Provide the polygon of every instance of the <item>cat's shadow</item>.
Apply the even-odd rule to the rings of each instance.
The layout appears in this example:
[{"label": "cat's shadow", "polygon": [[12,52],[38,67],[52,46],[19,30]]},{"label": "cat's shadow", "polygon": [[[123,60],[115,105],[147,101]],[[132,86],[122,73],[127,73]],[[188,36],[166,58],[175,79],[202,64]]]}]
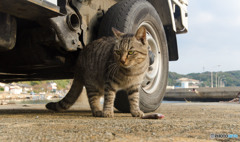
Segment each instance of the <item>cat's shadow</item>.
[{"label": "cat's shadow", "polygon": [[[35,109],[24,107],[26,108],[13,108],[1,109],[0,107],[0,116],[11,115],[34,115],[39,116],[43,115],[58,116],[76,116],[97,118],[103,118],[101,117],[93,117],[91,111],[92,110],[69,110],[61,112],[55,112],[50,110],[44,109]],[[116,114],[121,114],[121,115],[117,116],[118,117],[120,118],[125,117],[131,117],[129,113],[122,115],[121,112],[120,112],[116,110],[113,112]]]},{"label": "cat's shadow", "polygon": [[24,108],[17,109],[13,108],[15,109],[0,109],[0,115],[6,115],[13,114],[11,115],[17,114],[15,115],[24,114],[22,115],[27,114],[38,114],[45,115],[43,114],[47,115],[51,114],[66,115],[72,115],[72,114],[76,115],[85,114],[85,115],[89,113],[89,115],[91,115],[91,111],[89,110],[71,110],[60,112],[56,112],[52,111],[45,109],[47,110],[41,109],[30,109],[26,108],[22,109]]}]

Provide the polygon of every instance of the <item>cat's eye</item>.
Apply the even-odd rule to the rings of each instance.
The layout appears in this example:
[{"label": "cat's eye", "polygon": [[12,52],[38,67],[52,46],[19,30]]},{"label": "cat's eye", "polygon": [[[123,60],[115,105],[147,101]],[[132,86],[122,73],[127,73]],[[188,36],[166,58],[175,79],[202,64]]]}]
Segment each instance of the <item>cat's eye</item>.
[{"label": "cat's eye", "polygon": [[128,54],[131,55],[135,52],[133,51],[128,51]]},{"label": "cat's eye", "polygon": [[119,55],[122,53],[118,50],[115,50],[115,52]]}]

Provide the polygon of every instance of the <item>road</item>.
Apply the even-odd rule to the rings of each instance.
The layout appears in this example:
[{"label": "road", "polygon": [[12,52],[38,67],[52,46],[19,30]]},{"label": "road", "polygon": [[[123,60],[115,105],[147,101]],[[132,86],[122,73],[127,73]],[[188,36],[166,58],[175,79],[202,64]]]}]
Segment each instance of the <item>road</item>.
[{"label": "road", "polygon": [[158,120],[146,120],[138,118],[133,118],[130,114],[115,112],[115,118],[98,118],[92,117],[89,106],[78,103],[68,111],[60,113],[56,113],[46,110],[43,105],[18,104],[0,106],[0,140],[3,141],[70,141],[122,141],[129,141],[133,142],[144,141],[182,141],[187,142],[202,141],[214,141],[218,140],[225,141],[233,141],[240,140],[239,138],[211,139],[209,134],[238,134],[240,137],[240,104],[218,103],[165,103],[156,111],[165,115],[165,118]]}]

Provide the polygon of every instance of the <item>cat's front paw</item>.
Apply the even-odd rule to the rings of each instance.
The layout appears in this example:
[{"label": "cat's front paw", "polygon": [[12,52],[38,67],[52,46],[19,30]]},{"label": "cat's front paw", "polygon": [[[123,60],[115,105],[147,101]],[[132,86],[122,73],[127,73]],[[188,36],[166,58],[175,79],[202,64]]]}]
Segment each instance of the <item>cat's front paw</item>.
[{"label": "cat's front paw", "polygon": [[114,112],[110,110],[107,110],[103,111],[103,117],[107,117],[111,118],[114,117]]},{"label": "cat's front paw", "polygon": [[94,117],[102,117],[102,111],[94,111],[93,114]]},{"label": "cat's front paw", "polygon": [[140,117],[144,116],[144,113],[140,110],[132,110],[131,113],[133,117]]}]

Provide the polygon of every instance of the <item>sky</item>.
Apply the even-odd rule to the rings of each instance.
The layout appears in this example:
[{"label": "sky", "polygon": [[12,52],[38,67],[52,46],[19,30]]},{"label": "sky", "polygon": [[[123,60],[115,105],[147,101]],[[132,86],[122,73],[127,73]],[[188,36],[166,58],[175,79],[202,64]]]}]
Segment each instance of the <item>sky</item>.
[{"label": "sky", "polygon": [[240,70],[240,0],[189,0],[188,11],[188,20],[189,26],[188,33],[184,34],[177,35],[178,46],[179,56],[179,61],[169,62],[169,71],[176,72],[182,74],[195,73],[199,73],[207,71],[229,71]]}]

